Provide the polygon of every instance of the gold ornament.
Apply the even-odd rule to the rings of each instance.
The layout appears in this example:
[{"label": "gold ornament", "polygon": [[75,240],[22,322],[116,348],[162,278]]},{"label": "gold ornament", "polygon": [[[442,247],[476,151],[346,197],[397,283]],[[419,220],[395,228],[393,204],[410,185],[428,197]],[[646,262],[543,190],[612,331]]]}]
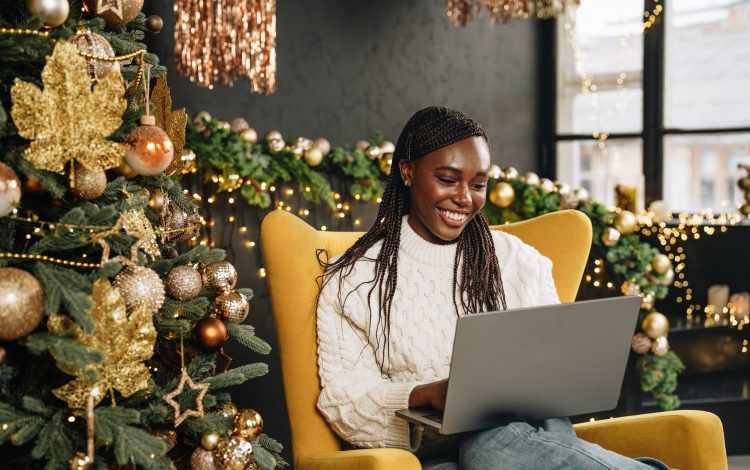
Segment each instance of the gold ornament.
[{"label": "gold ornament", "polygon": [[257,143],[258,139],[258,135],[256,130],[252,128],[247,128],[239,132],[240,139],[244,142],[253,145]]},{"label": "gold ornament", "polygon": [[185,240],[192,237],[197,231],[200,216],[196,213],[190,214],[187,213],[173,201],[169,201],[165,209],[162,211],[160,219],[162,227],[161,239],[163,243]]},{"label": "gold ornament", "polygon": [[174,267],[168,274],[166,281],[166,289],[170,296],[178,300],[185,301],[190,300],[196,297],[202,288],[202,278],[200,273],[194,268],[187,265]]},{"label": "gold ornament", "polygon": [[268,146],[270,154],[276,154],[282,151],[285,147],[285,143],[283,140],[279,139],[275,139],[267,141]]},{"label": "gold ornament", "polygon": [[651,262],[651,265],[654,271],[659,274],[665,274],[668,270],[672,268],[672,264],[668,256],[660,253],[654,256]]},{"label": "gold ornament", "polygon": [[496,206],[502,208],[507,208],[514,202],[515,194],[513,187],[508,182],[499,182],[490,190],[489,197],[491,203]]},{"label": "gold ornament", "polygon": [[12,341],[20,339],[33,331],[40,323],[44,315],[44,295],[41,285],[37,279],[26,271],[11,267],[0,268],[0,341]]},{"label": "gold ornament", "polygon": [[132,209],[124,212],[118,222],[121,220],[122,227],[127,235],[134,237],[138,240],[131,246],[131,259],[135,261],[136,255],[132,250],[142,248],[146,253],[152,257],[157,257],[161,254],[156,239],[156,235],[150,222],[142,209]]},{"label": "gold ornament", "polygon": [[152,314],[157,312],[163,304],[165,299],[165,294],[164,285],[158,274],[147,267],[133,265],[128,266],[114,278],[113,286],[119,290],[121,294],[128,311],[134,311],[139,309],[143,309]]},{"label": "gold ornament", "polygon": [[216,432],[212,432],[210,433],[206,433],[201,436],[201,444],[203,448],[209,451],[213,451],[217,446],[220,440],[220,435]]},{"label": "gold ornament", "polygon": [[74,161],[74,169],[71,176],[71,192],[77,197],[83,200],[92,200],[97,198],[102,195],[106,187],[107,179],[105,172],[100,168],[89,169]]},{"label": "gold ornament", "polygon": [[4,163],[0,162],[0,216],[4,216],[9,214],[19,205],[21,198],[21,182],[13,169]]},{"label": "gold ornament", "polygon": [[92,82],[96,83],[109,73],[120,73],[120,63],[116,61],[103,59],[115,57],[115,53],[107,39],[102,36],[87,29],[79,32],[72,38],[71,42],[77,46],[79,52],[83,55],[88,64],[88,72]]},{"label": "gold ornament", "polygon": [[565,183],[558,181],[556,181],[552,184],[554,184],[554,191],[558,193],[562,196],[564,196],[570,193],[571,189],[569,185]]},{"label": "gold ornament", "polygon": [[651,347],[651,351],[657,356],[662,356],[666,355],[670,348],[669,347],[668,339],[664,336],[660,336],[654,340]]},{"label": "gold ornament", "polygon": [[200,111],[194,115],[192,121],[196,128],[199,132],[205,129],[205,125],[213,119],[210,113],[206,111]]},{"label": "gold ornament", "polygon": [[214,311],[223,320],[230,323],[242,323],[247,317],[249,313],[249,303],[247,298],[242,293],[236,292],[228,292],[217,297],[214,304]]},{"label": "gold ornament", "polygon": [[636,296],[641,294],[641,290],[639,285],[631,281],[626,280],[622,283],[621,287],[621,291],[623,295],[630,296]]},{"label": "gold ornament", "polygon": [[231,130],[231,126],[228,121],[222,120],[218,120],[217,123],[217,127],[220,129],[229,131]]},{"label": "gold ornament", "polygon": [[109,28],[119,28],[131,22],[138,14],[142,9],[144,0],[84,0],[84,8],[90,13],[103,19]]},{"label": "gold ornament", "polygon": [[383,156],[379,161],[379,167],[382,173],[389,177],[392,170],[392,154],[388,154]]},{"label": "gold ornament", "polygon": [[233,423],[233,434],[250,441],[262,433],[264,423],[262,416],[256,411],[252,409],[244,409],[235,415]]},{"label": "gold ornament", "polygon": [[371,160],[375,160],[381,157],[382,152],[379,146],[370,146],[365,152],[365,153]]},{"label": "gold ornament", "polygon": [[230,402],[222,406],[220,410],[225,417],[227,417],[231,415],[235,415],[239,412],[237,407],[234,403]]},{"label": "gold ornament", "polygon": [[604,245],[608,247],[611,247],[616,245],[621,235],[619,231],[613,227],[609,227],[604,229],[601,235],[601,240]]},{"label": "gold ornament", "polygon": [[54,28],[63,24],[67,20],[69,13],[69,5],[68,0],[27,0],[27,9],[31,15],[41,17],[45,28]]},{"label": "gold ornament", "polygon": [[146,26],[149,31],[153,33],[158,33],[162,30],[163,26],[163,20],[160,16],[156,15],[151,15],[146,18]]},{"label": "gold ornament", "polygon": [[32,141],[23,156],[37,168],[63,174],[66,163],[76,160],[90,169],[97,168],[105,169],[119,167],[127,146],[107,140],[108,136],[120,127],[122,115],[127,105],[124,95],[124,85],[120,74],[107,74],[92,90],[85,60],[79,55],[76,46],[64,41],[58,41],[42,72],[43,90],[31,83],[17,79],[11,90],[12,104],[11,114],[21,136]]},{"label": "gold ornament", "polygon": [[304,158],[306,163],[310,166],[318,166],[322,161],[324,157],[324,153],[320,149],[316,147],[312,147],[304,152]]},{"label": "gold ornament", "polygon": [[580,203],[584,203],[588,201],[590,197],[588,190],[584,188],[578,188],[573,191],[573,195],[577,198]]},{"label": "gold ornament", "polygon": [[225,324],[219,319],[212,317],[206,317],[197,322],[193,327],[192,336],[193,342],[201,349],[208,352],[212,352],[220,349],[227,338],[227,333]]},{"label": "gold ornament", "polygon": [[128,147],[125,153],[125,159],[129,166],[135,170],[139,175],[149,176],[161,173],[169,167],[173,159],[174,153],[173,143],[165,131],[155,125],[155,116],[143,115],[140,119],[140,125],[131,131],[124,140]]},{"label": "gold ornament", "polygon": [[387,140],[382,142],[380,146],[383,157],[384,156],[393,154],[395,151],[395,144],[392,142]]},{"label": "gold ornament", "polygon": [[204,269],[202,276],[204,285],[215,295],[231,291],[235,287],[237,280],[237,274],[236,270],[232,264],[226,261],[220,261],[207,265]]},{"label": "gold ornament", "polygon": [[546,178],[542,178],[540,181],[540,184],[545,192],[550,193],[550,192],[554,192],[556,188],[554,182]]},{"label": "gold ornament", "polygon": [[504,178],[509,180],[516,179],[519,177],[519,173],[517,169],[513,167],[508,167],[503,170]]},{"label": "gold ornament", "polygon": [[[163,398],[175,411],[175,416],[174,425],[176,429],[186,418],[191,417],[203,418],[204,414],[203,400],[210,386],[208,383],[201,383],[195,384],[189,376],[184,368],[181,371],[181,377],[175,390],[163,396]],[[175,397],[179,396],[182,392],[187,382],[189,390],[200,390],[195,399],[196,405],[196,409],[190,409],[181,413],[181,407],[179,403],[175,401]]]},{"label": "gold ornament", "polygon": [[643,354],[649,351],[652,345],[652,340],[647,336],[639,332],[634,335],[631,341],[631,349],[637,354]]},{"label": "gold ornament", "polygon": [[200,447],[198,447],[193,452],[190,459],[190,470],[219,470],[219,466],[215,459],[213,452]]},{"label": "gold ornament", "polygon": [[[103,362],[88,365],[84,370],[62,370],[71,375],[76,375],[76,379],[63,386],[53,390],[54,395],[67,402],[69,408],[85,408],[89,395],[93,396],[94,404],[99,403],[110,389],[117,389],[125,398],[149,386],[150,372],[143,362],[152,356],[157,333],[153,326],[152,313],[143,308],[136,309],[128,315],[125,304],[118,290],[112,286],[107,278],[100,278],[94,282],[91,296],[94,304],[91,314],[96,329],[91,333],[82,331],[80,326],[64,315],[54,315],[49,318],[47,324],[48,330],[54,333],[74,332],[83,346],[103,352]],[[54,358],[55,353],[50,350]]]},{"label": "gold ornament", "polygon": [[318,138],[314,140],[312,145],[317,148],[320,149],[324,156],[329,154],[331,150],[331,145],[329,141],[327,139],[323,138]]},{"label": "gold ornament", "polygon": [[675,274],[673,269],[671,268],[667,270],[667,271],[664,275],[664,276],[659,282],[661,285],[668,286],[672,284],[673,283]]},{"label": "gold ornament", "polygon": [[637,220],[635,216],[631,211],[623,210],[616,214],[613,221],[613,225],[621,234],[626,235],[633,233],[636,230]]},{"label": "gold ornament", "polygon": [[241,117],[236,117],[230,121],[230,131],[236,134],[240,134],[242,131],[251,128],[247,120]]},{"label": "gold ornament", "polygon": [[5,348],[1,346],[0,347],[0,365],[3,365],[5,362],[7,356],[7,352]]},{"label": "gold ornament", "polygon": [[533,185],[539,185],[540,183],[540,179],[538,175],[536,173],[532,172],[528,172],[523,175],[522,179],[526,184]]},{"label": "gold ornament", "polygon": [[490,167],[489,172],[488,174],[490,178],[495,179],[499,179],[503,176],[501,168],[497,165],[493,163]]},{"label": "gold ornament", "polygon": [[642,295],[641,303],[640,308],[643,310],[650,310],[654,305],[655,299],[652,293],[647,293]]},{"label": "gold ornament", "polygon": [[574,192],[569,192],[565,193],[560,193],[560,204],[563,209],[575,209],[578,207],[580,200],[576,197]]},{"label": "gold ornament", "polygon": [[641,328],[648,337],[654,340],[667,335],[669,330],[669,322],[666,316],[658,312],[654,312],[645,316],[641,324]]},{"label": "gold ornament", "polygon": [[78,451],[69,461],[69,466],[70,470],[90,470],[93,466],[93,464],[86,453]]},{"label": "gold ornament", "polygon": [[263,139],[267,141],[268,142],[274,140],[282,140],[283,142],[283,137],[281,133],[279,131],[275,130],[270,130],[272,131],[267,132]]},{"label": "gold ornament", "polygon": [[231,436],[220,441],[217,447],[214,451],[214,456],[219,465],[222,470],[245,470],[252,461],[252,453],[253,451],[251,443],[237,436]]},{"label": "gold ornament", "polygon": [[[173,111],[172,106],[171,92],[169,88],[165,77],[158,78],[151,94],[150,101],[154,104],[153,114],[156,126],[164,130],[169,138],[173,147],[173,156],[182,155],[185,143],[186,135],[187,114],[184,107]],[[168,176],[184,170],[186,163],[179,158],[173,158],[171,162],[165,171]]]},{"label": "gold ornament", "polygon": [[355,144],[355,150],[361,150],[359,151],[365,152],[370,146],[370,142],[366,140],[358,140]]},{"label": "gold ornament", "polygon": [[196,155],[192,150],[188,149],[183,149],[180,159],[182,164],[181,174],[185,174],[192,173],[197,171],[196,162]]}]

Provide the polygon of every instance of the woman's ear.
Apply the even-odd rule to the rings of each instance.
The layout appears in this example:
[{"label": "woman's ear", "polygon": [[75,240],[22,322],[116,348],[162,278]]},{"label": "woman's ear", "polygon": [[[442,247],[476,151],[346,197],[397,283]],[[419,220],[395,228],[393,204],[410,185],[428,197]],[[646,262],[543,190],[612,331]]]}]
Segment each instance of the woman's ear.
[{"label": "woman's ear", "polygon": [[407,187],[411,186],[413,176],[414,164],[413,162],[409,162],[402,160],[399,163],[399,167],[402,179],[402,180]]}]

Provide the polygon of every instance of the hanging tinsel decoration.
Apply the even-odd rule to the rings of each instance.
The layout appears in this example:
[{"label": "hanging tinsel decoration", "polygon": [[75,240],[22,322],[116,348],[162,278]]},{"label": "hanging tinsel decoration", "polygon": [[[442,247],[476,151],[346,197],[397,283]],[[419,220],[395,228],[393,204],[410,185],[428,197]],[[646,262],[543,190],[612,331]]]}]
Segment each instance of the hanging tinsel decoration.
[{"label": "hanging tinsel decoration", "polygon": [[450,21],[455,25],[465,26],[481,13],[482,9],[486,8],[489,13],[491,22],[495,24],[499,21],[506,23],[511,20],[535,16],[540,19],[549,19],[563,14],[568,8],[577,6],[581,0],[446,0],[446,13]]},{"label": "hanging tinsel decoration", "polygon": [[177,71],[199,85],[210,89],[215,82],[230,86],[238,78],[245,75],[250,80],[251,90],[256,93],[271,94],[276,90],[276,0],[252,0],[237,2],[226,0],[211,2],[204,0],[177,0],[174,7],[176,16],[175,35],[175,50]]}]

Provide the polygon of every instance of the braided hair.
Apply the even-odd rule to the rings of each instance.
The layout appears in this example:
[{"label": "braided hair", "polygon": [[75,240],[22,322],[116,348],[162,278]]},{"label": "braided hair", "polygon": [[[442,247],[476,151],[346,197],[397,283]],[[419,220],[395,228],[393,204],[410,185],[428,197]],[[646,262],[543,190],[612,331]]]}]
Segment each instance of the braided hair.
[{"label": "braided hair", "polygon": [[[375,259],[375,275],[367,297],[369,309],[373,293],[377,295],[379,310],[376,328],[377,348],[380,354],[378,361],[382,375],[388,376],[386,365],[389,353],[389,338],[392,301],[396,287],[398,267],[397,262],[402,220],[402,216],[410,212],[410,190],[404,183],[399,167],[400,160],[413,161],[441,148],[471,137],[481,136],[487,142],[487,137],[480,125],[460,112],[443,107],[432,106],[418,111],[407,122],[398,139],[392,160],[391,172],[386,185],[375,224],[338,259],[331,263],[321,262],[325,268],[321,289],[335,274],[344,277],[351,273],[355,263],[377,242],[383,241],[380,251]],[[488,224],[480,212],[471,219],[456,241],[457,247],[453,273],[453,299],[456,313],[501,310],[507,309],[500,268]],[[341,299],[341,283],[339,283],[339,299]],[[385,342],[381,349],[381,338]]]}]

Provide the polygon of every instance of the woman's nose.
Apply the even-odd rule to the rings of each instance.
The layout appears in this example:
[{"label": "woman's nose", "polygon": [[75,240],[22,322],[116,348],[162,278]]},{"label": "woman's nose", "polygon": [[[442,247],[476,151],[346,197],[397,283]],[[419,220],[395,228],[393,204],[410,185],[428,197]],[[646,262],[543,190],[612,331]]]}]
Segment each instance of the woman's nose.
[{"label": "woman's nose", "polygon": [[471,198],[471,194],[468,185],[459,184],[456,188],[456,192],[453,199],[456,204],[463,206],[470,206],[472,201]]}]

